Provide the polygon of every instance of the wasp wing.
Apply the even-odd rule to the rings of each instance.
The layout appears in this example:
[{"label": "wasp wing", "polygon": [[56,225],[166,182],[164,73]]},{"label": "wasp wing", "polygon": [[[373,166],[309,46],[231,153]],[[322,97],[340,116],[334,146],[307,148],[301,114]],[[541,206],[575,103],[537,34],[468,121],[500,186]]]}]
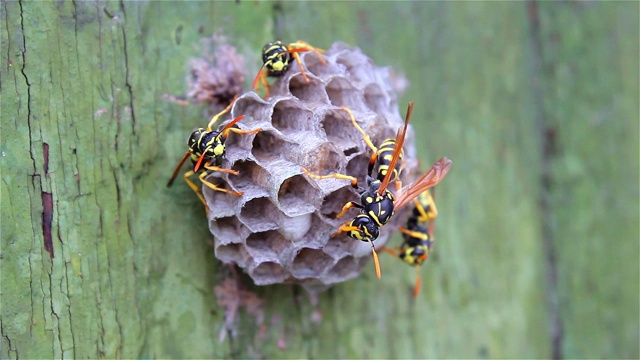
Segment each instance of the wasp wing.
[{"label": "wasp wing", "polygon": [[439,160],[425,173],[417,180],[411,184],[401,189],[396,197],[394,204],[394,210],[398,210],[421,194],[421,193],[434,186],[444,179],[450,169],[452,162],[449,158],[444,157]]},{"label": "wasp wing", "polygon": [[395,167],[402,151],[404,141],[408,127],[409,119],[410,119],[414,104],[413,100],[409,103],[407,111],[403,128],[398,131],[395,141],[395,146],[391,161],[390,161],[387,173],[384,178],[378,190],[378,194],[381,195],[384,193],[387,187],[394,172]]}]

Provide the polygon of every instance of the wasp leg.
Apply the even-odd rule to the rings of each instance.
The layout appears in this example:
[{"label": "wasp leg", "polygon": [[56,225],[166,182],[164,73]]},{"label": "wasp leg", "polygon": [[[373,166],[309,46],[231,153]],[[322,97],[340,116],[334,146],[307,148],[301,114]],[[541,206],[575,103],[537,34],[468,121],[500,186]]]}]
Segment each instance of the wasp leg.
[{"label": "wasp leg", "polygon": [[208,124],[208,130],[211,130],[212,127],[217,121],[220,117],[221,116],[229,112],[236,100],[238,96],[236,95],[227,107],[219,113],[213,116],[209,123]]},{"label": "wasp leg", "polygon": [[191,170],[186,172],[183,175],[185,181],[188,185],[196,194],[204,205],[208,213],[208,208],[205,200],[200,191],[199,187],[192,181],[188,178],[192,175],[195,174],[194,171]]},{"label": "wasp leg", "polygon": [[426,191],[426,199],[425,204],[420,203],[417,198],[414,202],[416,206],[416,208],[420,215],[418,218],[418,222],[424,222],[435,219],[438,214],[437,208],[434,201],[430,191]]},{"label": "wasp leg", "polygon": [[351,201],[351,202],[346,203],[343,207],[341,211],[336,217],[338,219],[342,218],[350,208],[354,207],[362,209],[363,208],[362,205],[359,204],[355,202]]},{"label": "wasp leg", "polygon": [[402,183],[398,176],[393,183],[395,183],[396,191],[396,192],[400,191],[401,187],[402,189]]},{"label": "wasp leg", "polygon": [[227,137],[229,132],[233,132],[237,134],[243,135],[250,134],[258,133],[258,132],[262,131],[262,128],[258,128],[251,130],[243,130],[235,128],[230,128],[226,130],[226,134],[223,138],[225,141]]},{"label": "wasp leg", "polygon": [[208,170],[213,171],[228,173],[233,175],[237,175],[239,174],[238,171],[233,170],[219,167],[217,166],[209,165],[205,164],[204,167],[204,168]]},{"label": "wasp leg", "polygon": [[266,79],[269,71],[261,69],[254,80],[251,87],[254,91],[255,90],[259,95],[260,87],[263,86],[265,90],[265,95],[264,99],[268,98],[270,94],[270,90],[269,85]]},{"label": "wasp leg", "polygon": [[199,176],[199,178],[203,184],[215,191],[218,191],[223,192],[237,196],[242,196],[244,192],[237,192],[219,187],[204,179],[207,174],[207,172],[202,172]]},{"label": "wasp leg", "polygon": [[405,228],[401,227],[400,226],[399,231],[402,233],[421,240],[429,240],[429,235],[425,233],[416,231],[409,230]]},{"label": "wasp leg", "polygon": [[370,158],[368,166],[368,175],[371,176],[373,172],[374,166],[376,162],[378,155],[377,151],[376,153],[375,151]]},{"label": "wasp leg", "polygon": [[305,70],[300,57],[298,53],[296,52],[291,53],[298,64],[300,68],[301,73],[304,78],[306,83],[309,83],[310,81],[306,74]]},{"label": "wasp leg", "polygon": [[322,62],[320,63],[326,64],[326,59],[325,61],[321,54],[326,52],[324,50],[316,48],[305,42],[301,40],[299,40],[289,45],[288,48],[299,49],[305,49],[314,53],[318,56],[318,59]]},{"label": "wasp leg", "polygon": [[263,71],[261,77],[260,76],[260,81],[265,90],[265,95],[264,99],[266,99],[270,97],[270,86],[267,81],[267,72],[265,71]]},{"label": "wasp leg", "polygon": [[351,184],[355,189],[359,189],[358,184],[357,178],[351,176],[340,174],[318,175],[310,173],[309,171],[304,168],[302,168],[302,170],[308,177],[316,179],[326,179],[331,178],[348,180],[352,183]]},{"label": "wasp leg", "polygon": [[[377,157],[377,153],[378,151],[377,147],[373,145],[370,138],[366,132],[358,125],[354,116],[352,112],[347,107],[343,106],[339,107],[346,111],[349,115],[354,126],[362,135],[365,142],[372,151],[375,156]],[[373,161],[375,162],[375,157]]]},{"label": "wasp leg", "polygon": [[397,251],[398,250],[387,248],[388,247],[383,247],[379,249],[379,250],[387,253],[395,257],[398,257],[399,259],[399,255]]}]

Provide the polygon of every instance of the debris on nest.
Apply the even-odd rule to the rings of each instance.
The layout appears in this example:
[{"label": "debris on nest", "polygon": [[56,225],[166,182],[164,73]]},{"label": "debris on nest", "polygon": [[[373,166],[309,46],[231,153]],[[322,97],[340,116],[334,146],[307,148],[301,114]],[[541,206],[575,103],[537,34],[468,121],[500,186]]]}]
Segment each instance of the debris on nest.
[{"label": "debris on nest", "polygon": [[234,97],[241,94],[246,75],[245,57],[238,53],[235,47],[227,43],[227,38],[219,33],[215,33],[212,38],[204,39],[203,52],[201,57],[191,59],[189,65],[188,90],[185,98],[192,99],[196,103],[204,103],[209,105],[214,113],[230,104]]}]

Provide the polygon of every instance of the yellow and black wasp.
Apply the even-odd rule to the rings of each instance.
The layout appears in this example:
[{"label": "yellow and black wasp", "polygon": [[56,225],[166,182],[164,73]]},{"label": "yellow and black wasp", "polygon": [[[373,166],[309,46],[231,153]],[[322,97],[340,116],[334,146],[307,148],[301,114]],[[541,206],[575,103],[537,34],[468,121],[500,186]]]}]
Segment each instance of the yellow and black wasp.
[{"label": "yellow and black wasp", "polygon": [[[340,226],[333,236],[346,231],[350,237],[359,240],[369,242],[372,249],[377,278],[381,277],[379,261],[373,242],[379,235],[379,228],[383,226],[388,222],[395,212],[417,197],[421,193],[434,186],[444,178],[450,169],[451,162],[448,158],[444,157],[437,162],[424,174],[416,181],[410,185],[399,190],[396,197],[386,188],[393,177],[399,175],[395,170],[402,151],[403,144],[414,103],[411,101],[408,107],[403,128],[399,130],[394,141],[395,146],[390,160],[385,164],[387,169],[394,169],[394,171],[387,171],[382,180],[372,177],[373,165],[369,166],[368,174],[366,178],[367,188],[360,188],[356,177],[342,174],[316,175],[309,172],[305,169],[302,170],[311,178],[320,179],[332,178],[349,180],[360,196],[360,204],[353,201],[346,203],[336,218],[342,218],[351,207],[361,208],[361,213],[351,220]],[[377,150],[372,156],[376,156]]]},{"label": "yellow and black wasp", "polygon": [[438,212],[430,190],[426,190],[413,200],[414,204],[413,210],[404,227],[398,229],[403,235],[403,242],[399,248],[394,250],[386,248],[384,250],[408,264],[416,267],[417,274],[413,294],[416,298],[420,292],[421,284],[420,267],[427,258],[432,249],[433,239],[433,221],[437,216]]},{"label": "yellow and black wasp", "polygon": [[304,69],[302,62],[298,53],[310,51],[316,53],[323,64],[327,62],[322,58],[321,54],[325,50],[318,49],[300,40],[288,45],[283,44],[281,41],[277,41],[268,43],[263,47],[262,54],[263,65],[252,83],[252,89],[256,89],[260,83],[265,89],[265,98],[269,98],[270,92],[266,77],[280,77],[288,70],[292,57],[296,60],[301,70],[301,73],[307,83],[309,80]]},{"label": "yellow and black wasp", "polygon": [[260,131],[263,129],[245,130],[231,127],[244,118],[244,115],[238,116],[218,131],[212,130],[212,127],[222,115],[226,114],[231,108],[235,101],[235,99],[224,110],[214,116],[208,124],[207,128],[197,128],[191,135],[188,140],[188,149],[176,167],[167,184],[167,188],[171,186],[185,161],[190,158],[194,166],[193,169],[188,171],[183,174],[184,179],[188,185],[197,195],[202,202],[206,205],[205,200],[195,183],[188,178],[194,174],[201,173],[198,177],[201,182],[213,190],[227,193],[242,197],[243,192],[237,192],[227,189],[221,188],[206,180],[205,177],[211,172],[215,171],[238,175],[238,172],[230,169],[221,168],[219,165],[220,160],[224,157],[226,150],[225,142],[230,132],[238,134],[252,134]]},{"label": "yellow and black wasp", "polygon": [[[368,134],[358,125],[352,112],[347,108],[343,106],[341,108],[347,112],[354,126],[362,135],[365,142],[372,152],[368,167],[368,174],[372,174],[375,168],[377,175],[377,179],[381,181],[386,177],[389,170],[391,161],[393,158],[397,139],[391,138],[387,138],[380,144],[380,148],[377,148],[372,142]],[[401,184],[399,176],[400,171],[403,165],[403,156],[404,151],[400,148],[396,164],[393,168],[390,180],[396,182],[396,191],[400,188]],[[410,113],[412,110],[413,102],[411,102],[407,111],[407,117],[410,117]]]}]

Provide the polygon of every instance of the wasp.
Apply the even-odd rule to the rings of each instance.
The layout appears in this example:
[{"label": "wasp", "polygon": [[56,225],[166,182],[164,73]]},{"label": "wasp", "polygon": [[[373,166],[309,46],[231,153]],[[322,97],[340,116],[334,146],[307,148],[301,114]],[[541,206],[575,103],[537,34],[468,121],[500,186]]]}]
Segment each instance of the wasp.
[{"label": "wasp", "polygon": [[[341,109],[345,110],[349,115],[354,126],[362,135],[365,142],[372,152],[368,167],[368,174],[372,174],[375,167],[378,180],[383,181],[386,176],[390,168],[390,164],[396,148],[396,139],[392,138],[387,138],[380,144],[380,148],[377,148],[372,142],[369,136],[358,124],[353,114],[348,108],[341,106]],[[400,148],[396,165],[392,168],[392,172],[390,181],[394,181],[396,185],[396,190],[400,190],[401,184],[399,174],[404,164],[402,160],[404,155],[404,151]],[[410,109],[412,109],[413,101],[410,104]],[[408,111],[408,116],[410,116],[409,109]]]},{"label": "wasp", "polygon": [[298,53],[311,51],[318,55],[320,61],[325,65],[327,61],[323,59],[321,55],[325,51],[316,48],[300,40],[285,46],[281,41],[277,41],[268,43],[263,47],[262,54],[263,64],[254,80],[252,84],[252,89],[257,89],[259,82],[265,89],[265,98],[269,98],[270,92],[266,77],[280,77],[288,70],[292,57],[296,60],[301,70],[301,73],[307,83],[309,82],[300,57]]},{"label": "wasp", "polygon": [[[317,175],[302,169],[310,178],[323,179],[332,178],[350,180],[352,187],[360,194],[360,203],[351,201],[344,205],[341,212],[335,218],[342,218],[350,208],[355,207],[360,209],[360,213],[353,219],[342,224],[332,237],[345,231],[351,238],[367,242],[371,245],[377,278],[381,277],[380,265],[373,241],[379,236],[379,229],[389,221],[395,212],[410,202],[423,192],[439,183],[449,172],[452,163],[448,158],[443,157],[413,183],[399,190],[395,196],[387,187],[393,176],[397,176],[397,171],[387,171],[382,180],[372,176],[373,165],[369,166],[366,182],[367,188],[359,188],[357,177],[341,174]],[[386,165],[387,169],[395,169],[400,157],[414,102],[410,101],[403,128],[398,131],[394,142],[395,146],[391,157]]]},{"label": "wasp", "polygon": [[200,128],[193,131],[187,142],[189,148],[176,167],[167,184],[167,188],[171,186],[185,161],[190,158],[194,166],[193,169],[188,171],[183,174],[184,179],[188,185],[197,195],[204,205],[206,204],[205,200],[195,183],[189,179],[191,176],[199,173],[198,177],[202,183],[213,190],[227,193],[241,197],[244,193],[221,188],[206,180],[205,177],[211,172],[215,171],[238,175],[237,171],[220,167],[219,163],[226,153],[226,148],[225,143],[231,131],[237,134],[251,134],[256,133],[262,130],[261,128],[250,130],[243,130],[233,127],[236,123],[244,118],[244,115],[236,117],[219,131],[212,130],[212,126],[217,122],[219,118],[230,110],[235,101],[235,99],[222,111],[214,116],[208,124],[206,129]]},{"label": "wasp", "polygon": [[427,258],[432,249],[433,237],[433,221],[437,216],[438,212],[430,190],[426,190],[413,200],[414,204],[413,210],[404,227],[400,227],[399,230],[403,235],[403,242],[399,248],[395,250],[384,248],[385,251],[402,260],[406,263],[416,267],[417,275],[413,293],[413,297],[417,297],[420,291],[421,284],[420,267]]}]

